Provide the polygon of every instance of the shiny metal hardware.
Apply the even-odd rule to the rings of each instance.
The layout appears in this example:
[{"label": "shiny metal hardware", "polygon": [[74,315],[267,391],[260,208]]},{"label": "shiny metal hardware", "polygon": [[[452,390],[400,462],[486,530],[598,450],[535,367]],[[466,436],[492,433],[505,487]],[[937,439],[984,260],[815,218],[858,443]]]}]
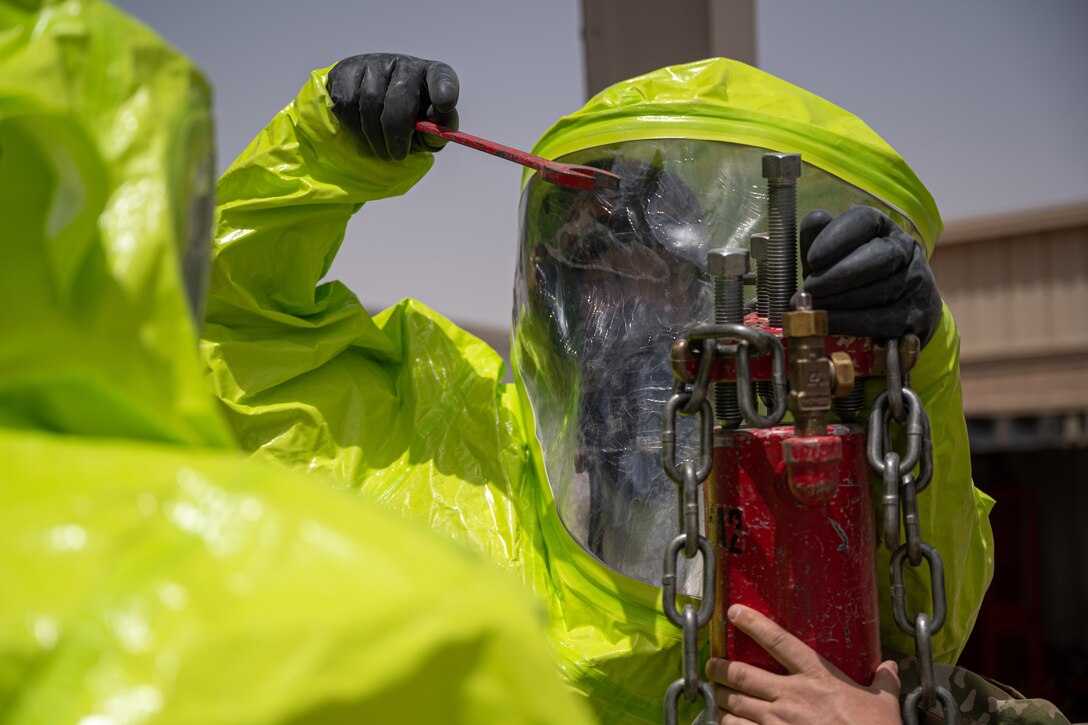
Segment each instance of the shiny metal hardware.
[{"label": "shiny metal hardware", "polygon": [[[948,689],[934,683],[932,639],[943,626],[948,615],[943,563],[936,549],[921,539],[921,523],[917,495],[928,486],[933,476],[933,449],[930,423],[919,397],[909,386],[909,379],[902,372],[911,368],[918,353],[917,337],[909,336],[902,341],[889,340],[883,351],[887,388],[874,402],[869,421],[867,456],[871,467],[883,482],[883,540],[886,547],[893,551],[890,562],[890,591],[895,622],[899,628],[915,640],[915,654],[920,674],[920,684],[904,698],[902,716],[905,723],[918,723],[918,706],[931,707],[939,700],[947,723],[957,723],[958,709]],[[929,566],[932,613],[919,612],[912,618],[907,611],[905,566],[919,567],[924,559]],[[903,425],[906,436],[906,451],[901,457],[893,448],[892,424]],[[900,544],[900,511],[906,535],[905,543]],[[918,476],[913,475],[918,466]]]}]

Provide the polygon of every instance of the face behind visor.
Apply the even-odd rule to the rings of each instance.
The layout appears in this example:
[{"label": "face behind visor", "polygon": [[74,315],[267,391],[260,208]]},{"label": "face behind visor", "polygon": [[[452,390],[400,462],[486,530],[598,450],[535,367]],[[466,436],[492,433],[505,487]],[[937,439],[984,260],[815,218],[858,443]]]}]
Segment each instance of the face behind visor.
[{"label": "face behind visor", "polygon": [[660,167],[619,157],[594,162],[621,177],[620,189],[581,194],[555,189],[543,201],[557,226],[556,233],[536,246],[536,273],[543,286],[553,290],[545,305],[551,307],[560,325],[556,332],[574,353],[578,395],[573,436],[574,463],[568,507],[575,515],[584,547],[603,562],[621,562],[640,579],[652,575],[641,564],[657,558],[645,550],[646,538],[628,535],[629,531],[665,528],[660,517],[668,514],[668,488],[654,485],[658,473],[661,410],[670,391],[671,377],[667,355],[661,355],[690,317],[705,281],[699,271],[706,232],[700,204],[684,183]]},{"label": "face behind visor", "polygon": [[[532,178],[522,197],[521,244],[515,295],[515,363],[534,415],[543,464],[562,523],[580,546],[614,571],[659,586],[663,552],[677,531],[677,489],[661,468],[661,415],[673,386],[668,347],[688,327],[713,320],[713,285],[705,272],[707,251],[718,248],[744,249],[753,233],[765,230],[765,182],[760,171],[763,149],[712,141],[660,140],[626,142],[571,154],[562,161],[600,166],[621,176],[620,190],[580,192],[551,186]],[[799,189],[800,208],[824,208],[836,214],[857,203],[870,204],[903,219],[876,199],[830,175],[806,166]],[[682,417],[678,434],[678,460],[692,459],[698,454],[693,421]],[[680,563],[681,589],[697,595],[699,585]]]}]

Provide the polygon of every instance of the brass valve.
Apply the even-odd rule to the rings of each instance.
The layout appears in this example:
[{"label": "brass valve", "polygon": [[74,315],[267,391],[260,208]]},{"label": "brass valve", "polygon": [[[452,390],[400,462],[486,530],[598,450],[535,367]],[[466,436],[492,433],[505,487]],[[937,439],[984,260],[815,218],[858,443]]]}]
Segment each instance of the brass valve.
[{"label": "brass valve", "polygon": [[853,361],[847,353],[839,351],[826,354],[825,339],[828,335],[827,311],[812,309],[811,297],[806,292],[799,292],[794,299],[795,309],[782,315],[782,331],[789,344],[791,390],[789,402],[797,435],[802,437],[826,435],[829,413],[832,407],[832,397],[840,398],[849,395],[854,386],[855,372]]}]

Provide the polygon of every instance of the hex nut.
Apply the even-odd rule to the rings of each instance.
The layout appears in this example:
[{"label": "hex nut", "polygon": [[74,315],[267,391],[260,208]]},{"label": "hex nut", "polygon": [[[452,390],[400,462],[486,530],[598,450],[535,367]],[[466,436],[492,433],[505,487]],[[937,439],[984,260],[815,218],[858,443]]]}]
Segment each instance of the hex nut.
[{"label": "hex nut", "polygon": [[744,251],[727,251],[723,249],[709,251],[707,258],[707,273],[714,277],[741,277],[749,272],[749,254]]},{"label": "hex nut", "polygon": [[839,398],[847,396],[852,392],[855,382],[855,371],[852,359],[845,351],[831,352],[830,358],[833,374],[832,378],[833,392],[834,397]]},{"label": "hex nut", "polygon": [[797,179],[801,174],[801,154],[769,153],[762,156],[762,174],[764,179]]},{"label": "hex nut", "polygon": [[801,310],[788,312],[782,315],[782,324],[783,336],[790,338],[797,337],[828,336],[827,312],[823,310]]}]

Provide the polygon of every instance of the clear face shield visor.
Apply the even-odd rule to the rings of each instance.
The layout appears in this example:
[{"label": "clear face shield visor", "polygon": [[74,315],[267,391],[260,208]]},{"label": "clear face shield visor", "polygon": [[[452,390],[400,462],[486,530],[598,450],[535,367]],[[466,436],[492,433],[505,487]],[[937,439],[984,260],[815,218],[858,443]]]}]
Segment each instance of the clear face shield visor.
[{"label": "clear face shield visor", "polygon": [[[563,525],[584,550],[620,574],[659,587],[664,550],[677,533],[677,486],[666,477],[661,462],[661,414],[674,386],[668,349],[688,327],[713,321],[713,282],[706,272],[707,253],[712,249],[747,250],[751,235],[767,230],[766,187],[760,158],[766,149],[708,141],[671,139],[625,142],[570,154],[561,161],[602,167],[621,177],[620,189],[580,191],[549,185],[534,175],[522,195],[519,256],[515,286],[514,339],[516,365],[532,408],[549,484]],[[798,183],[798,213],[822,208],[836,215],[859,203],[879,208],[908,230],[914,229],[908,219],[873,196],[807,164]],[[693,460],[698,454],[694,420],[681,419],[677,437],[677,460]],[[698,567],[685,571],[681,560],[678,590],[699,596]]]}]

